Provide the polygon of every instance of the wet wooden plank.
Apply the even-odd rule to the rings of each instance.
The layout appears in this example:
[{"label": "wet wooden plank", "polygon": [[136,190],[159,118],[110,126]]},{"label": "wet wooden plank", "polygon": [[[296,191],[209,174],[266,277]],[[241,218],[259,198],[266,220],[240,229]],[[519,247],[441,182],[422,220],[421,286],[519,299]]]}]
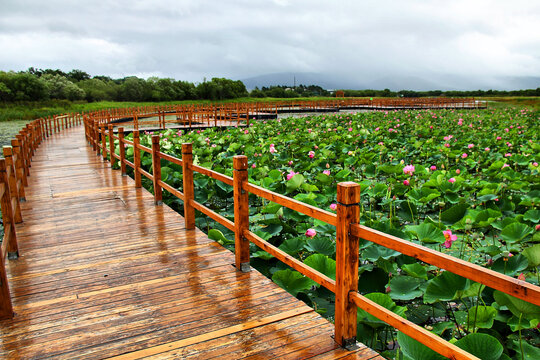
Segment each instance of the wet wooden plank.
[{"label": "wet wooden plank", "polygon": [[98,359],[112,357],[132,359],[144,357],[161,358],[260,358],[272,357],[293,359],[320,356],[322,360],[348,357],[374,359],[378,354],[364,347],[353,353],[339,348],[333,340],[333,326],[300,301],[293,297],[256,271],[244,273],[235,270],[234,255],[196,229],[186,231],[184,219],[167,206],[155,206],[153,196],[144,189],[136,189],[133,180],[112,169],[84,144],[84,130],[80,127],[56,134],[41,144],[33,159],[26,195],[28,201],[21,204],[24,222],[17,225],[21,258],[8,262],[7,269],[15,315],[13,319],[0,322],[0,358]]}]

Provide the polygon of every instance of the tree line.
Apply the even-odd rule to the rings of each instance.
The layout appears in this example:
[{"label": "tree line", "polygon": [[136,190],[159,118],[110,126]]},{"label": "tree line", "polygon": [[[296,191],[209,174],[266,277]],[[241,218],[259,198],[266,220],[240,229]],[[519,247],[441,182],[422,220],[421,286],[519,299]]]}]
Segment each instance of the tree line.
[{"label": "tree line", "polygon": [[[0,71],[0,102],[39,101],[54,99],[75,101],[82,100],[90,102],[101,101],[132,101],[136,102],[147,101],[216,100],[233,99],[250,96],[254,98],[287,98],[325,96],[332,96],[332,92],[316,85],[282,86],[275,86],[256,88],[249,92],[240,80],[232,80],[224,78],[213,78],[198,84],[167,78],[151,77],[145,80],[134,76],[125,77],[120,79],[113,79],[107,76],[92,76],[81,70],[75,69],[67,72],[57,69],[38,69],[31,67],[27,71],[15,72]],[[396,92],[388,89],[380,90],[344,90],[345,97],[433,97],[444,96],[451,97],[468,96],[540,96],[540,88],[534,89],[509,91],[497,90],[453,91],[443,91],[439,90],[423,91],[401,90]]]},{"label": "tree line", "polygon": [[460,91],[444,91],[440,90],[418,91],[408,90],[392,91],[388,89],[380,90],[344,90],[345,96],[348,97],[425,97],[438,97],[442,96],[449,97],[477,97],[500,96],[540,96],[540,87],[536,89],[514,90],[482,90]]},{"label": "tree line", "polygon": [[40,101],[52,99],[64,99],[72,101],[83,100],[90,102],[107,100],[112,101],[172,101],[204,99],[209,100],[221,100],[245,97],[249,95],[243,82],[222,78],[213,78],[209,81],[204,81],[196,85],[186,81],[179,81],[169,78],[151,77],[145,80],[134,76],[117,79],[113,79],[107,76],[92,76],[81,70],[73,70],[67,73],[60,70],[31,68],[26,71],[18,72],[8,72],[0,71],[0,101],[6,102],[27,101]]}]

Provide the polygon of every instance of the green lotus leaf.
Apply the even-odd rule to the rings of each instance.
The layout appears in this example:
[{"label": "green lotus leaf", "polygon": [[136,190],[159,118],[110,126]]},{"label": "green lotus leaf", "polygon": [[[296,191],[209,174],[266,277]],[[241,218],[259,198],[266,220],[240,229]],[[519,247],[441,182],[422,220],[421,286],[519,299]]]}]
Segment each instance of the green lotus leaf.
[{"label": "green lotus leaf", "polygon": [[509,243],[514,243],[522,240],[528,235],[533,232],[533,228],[530,227],[524,224],[515,222],[508,225],[502,230],[501,234],[501,238],[505,241]]},{"label": "green lotus leaf", "polygon": [[445,360],[446,358],[432,350],[425,345],[410,337],[398,331],[397,338],[401,350],[405,355],[411,359],[418,360]]},{"label": "green lotus leaf", "polygon": [[288,269],[276,271],[273,275],[272,279],[277,285],[284,289],[292,295],[296,297],[299,292],[307,292],[310,288],[316,284],[312,280],[304,276],[299,272]]},{"label": "green lotus leaf", "polygon": [[304,260],[304,264],[308,265],[310,267],[335,280],[336,276],[336,261],[324,255],[320,254],[313,254],[308,257]]},{"label": "green lotus leaf", "polygon": [[496,338],[490,335],[481,333],[474,333],[466,336],[457,341],[455,345],[475,356],[483,360],[498,360],[503,352],[503,347]]},{"label": "green lotus leaf", "polygon": [[491,328],[495,319],[497,314],[497,310],[493,307],[489,306],[474,306],[469,309],[467,319],[467,327],[474,330],[476,328]]},{"label": "green lotus leaf", "polygon": [[470,286],[470,281],[467,279],[447,271],[446,271],[429,281],[424,296],[424,302],[429,303],[433,303],[439,301],[450,301],[459,298],[462,292]]},{"label": "green lotus leaf", "polygon": [[419,289],[420,285],[423,283],[422,279],[416,278],[409,276],[396,276],[390,279],[389,285],[390,291],[389,294],[392,299],[397,300],[411,300],[418,297],[422,296],[423,291]]},{"label": "green lotus leaf", "polygon": [[325,237],[315,237],[308,240],[305,245],[305,249],[309,251],[319,253],[328,256],[333,256],[336,251],[336,246],[329,238]]}]

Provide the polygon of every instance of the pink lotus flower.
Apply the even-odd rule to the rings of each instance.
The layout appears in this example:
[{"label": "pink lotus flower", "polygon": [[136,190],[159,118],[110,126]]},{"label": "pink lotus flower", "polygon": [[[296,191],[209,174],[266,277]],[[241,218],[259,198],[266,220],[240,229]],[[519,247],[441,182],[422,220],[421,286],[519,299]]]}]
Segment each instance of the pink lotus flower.
[{"label": "pink lotus flower", "polygon": [[474,147],[474,144],[468,144],[468,147],[469,149]]},{"label": "pink lotus flower", "polygon": [[501,169],[503,169],[510,166],[510,165],[505,163],[502,167]]},{"label": "pink lotus flower", "polygon": [[311,238],[313,238],[317,234],[315,230],[311,228],[306,231],[305,235]]},{"label": "pink lotus flower", "polygon": [[430,168],[430,170],[434,171],[438,168],[434,165],[432,165]]},{"label": "pink lotus flower", "polygon": [[449,179],[448,182],[453,183],[456,181],[455,178],[453,178],[453,177]]},{"label": "pink lotus flower", "polygon": [[315,154],[315,152],[313,151],[309,151],[308,155],[310,158],[314,158]]},{"label": "pink lotus flower", "polygon": [[450,144],[446,143],[443,145],[448,148],[450,147]]},{"label": "pink lotus flower", "polygon": [[324,174],[328,176],[330,175],[330,170],[324,170],[323,173]]},{"label": "pink lotus flower", "polygon": [[292,165],[293,163],[293,162],[291,159],[288,163],[288,165]]},{"label": "pink lotus flower", "polygon": [[276,151],[275,146],[274,148],[274,144],[271,144],[269,149],[270,153],[275,153]]},{"label": "pink lotus flower", "polygon": [[497,135],[496,140],[501,140],[502,139],[499,135],[498,137]]},{"label": "pink lotus flower", "polygon": [[490,149],[491,148],[487,147],[484,149],[486,152],[490,151]]},{"label": "pink lotus flower", "polygon": [[330,168],[330,164],[328,163],[326,163],[326,168],[329,169]]},{"label": "pink lotus flower", "polygon": [[295,175],[298,174],[291,170],[287,175],[286,177],[288,181],[289,180]]},{"label": "pink lotus flower", "polygon": [[249,130],[246,129],[244,132],[244,134],[249,134]]},{"label": "pink lotus flower", "polygon": [[385,144],[383,142],[379,142],[379,143],[377,144],[381,146]]},{"label": "pink lotus flower", "polygon": [[348,131],[351,132],[353,131],[353,128],[348,128]]},{"label": "pink lotus flower", "polygon": [[447,248],[450,248],[453,242],[457,240],[457,236],[452,234],[451,230],[446,230],[442,232],[445,238],[444,246]]},{"label": "pink lotus flower", "polygon": [[403,170],[404,174],[408,174],[408,175],[412,176],[415,171],[415,167],[412,165],[409,165],[405,166]]},{"label": "pink lotus flower", "polygon": [[352,156],[354,154],[353,151],[348,151],[347,155],[348,154],[350,156]]},{"label": "pink lotus flower", "polygon": [[409,186],[410,184],[409,180],[405,179],[403,182],[403,183],[405,186]]},{"label": "pink lotus flower", "polygon": [[256,163],[252,164],[252,168],[256,168],[256,164],[254,164]]},{"label": "pink lotus flower", "polygon": [[468,154],[466,153],[464,153],[460,156],[464,159],[468,157]]},{"label": "pink lotus flower", "polygon": [[329,206],[331,210],[336,211],[337,207],[337,204],[335,203],[331,203],[333,204],[329,204],[331,205]]},{"label": "pink lotus flower", "polygon": [[537,162],[533,162],[532,165],[536,167],[538,166],[538,163]]},{"label": "pink lotus flower", "polygon": [[460,169],[456,169],[456,174],[460,175],[458,174],[460,174]]},{"label": "pink lotus flower", "polygon": [[526,278],[524,274],[522,273],[520,273],[517,278],[519,280],[526,281]]},{"label": "pink lotus flower", "polygon": [[508,157],[512,156],[511,155],[511,153],[507,153],[503,156]]}]

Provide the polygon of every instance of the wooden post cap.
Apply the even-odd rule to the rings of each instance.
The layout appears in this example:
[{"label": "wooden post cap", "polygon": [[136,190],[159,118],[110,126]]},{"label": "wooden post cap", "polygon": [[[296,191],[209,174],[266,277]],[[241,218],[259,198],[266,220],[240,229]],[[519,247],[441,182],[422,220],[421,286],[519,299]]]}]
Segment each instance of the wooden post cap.
[{"label": "wooden post cap", "polygon": [[12,147],[10,146],[3,146],[3,153],[4,157],[12,156]]},{"label": "wooden post cap", "polygon": [[359,204],[360,200],[360,185],[354,182],[340,182],[337,186],[337,202],[343,205],[352,205]]},{"label": "wooden post cap", "polygon": [[158,144],[159,146],[160,136],[158,135],[152,135],[152,144]]},{"label": "wooden post cap", "polygon": [[133,137],[135,138],[139,138],[139,130],[134,130],[133,133]]},{"label": "wooden post cap", "polygon": [[238,155],[233,157],[233,166],[234,170],[246,170],[248,167],[248,159],[246,156],[242,155]]},{"label": "wooden post cap", "polygon": [[182,153],[185,154],[192,154],[192,143],[183,143],[182,146]]}]

